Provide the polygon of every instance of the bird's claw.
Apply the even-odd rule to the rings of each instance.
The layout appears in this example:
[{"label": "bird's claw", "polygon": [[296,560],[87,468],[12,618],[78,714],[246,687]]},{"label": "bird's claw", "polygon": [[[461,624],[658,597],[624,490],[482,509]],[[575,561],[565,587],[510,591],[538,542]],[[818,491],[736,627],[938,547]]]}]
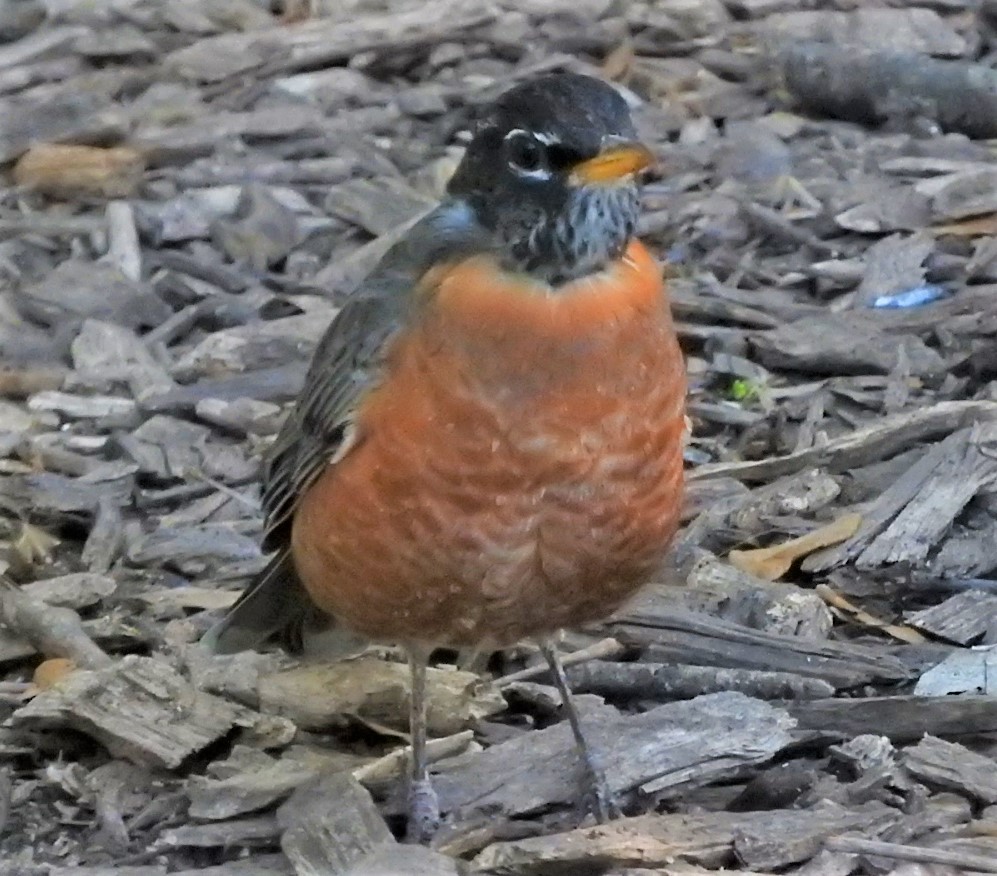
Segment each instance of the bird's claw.
[{"label": "bird's claw", "polygon": [[408,821],[406,839],[410,843],[424,844],[428,843],[436,832],[441,822],[440,810],[438,798],[431,781],[427,778],[417,780],[413,779],[410,784],[408,803]]},{"label": "bird's claw", "polygon": [[598,758],[587,750],[582,758],[585,771],[585,789],[583,795],[583,802],[587,810],[591,812],[600,824],[605,824],[614,819],[622,816],[622,812],[613,793],[610,788],[603,768]]}]

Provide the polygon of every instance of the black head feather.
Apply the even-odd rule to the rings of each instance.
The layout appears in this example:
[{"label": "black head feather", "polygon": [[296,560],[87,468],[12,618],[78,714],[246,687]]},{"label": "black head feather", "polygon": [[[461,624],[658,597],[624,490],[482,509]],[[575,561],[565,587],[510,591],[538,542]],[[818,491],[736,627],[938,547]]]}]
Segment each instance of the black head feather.
[{"label": "black head feather", "polygon": [[479,123],[463,160],[447,188],[451,196],[468,202],[480,222],[498,237],[499,248],[512,266],[555,284],[597,270],[622,252],[635,229],[639,204],[636,184],[631,176],[611,185],[585,186],[572,178],[572,167],[599,154],[610,142],[634,140],[635,130],[627,104],[616,90],[600,80],[576,74],[560,73],[538,77],[508,90],[491,106]]}]

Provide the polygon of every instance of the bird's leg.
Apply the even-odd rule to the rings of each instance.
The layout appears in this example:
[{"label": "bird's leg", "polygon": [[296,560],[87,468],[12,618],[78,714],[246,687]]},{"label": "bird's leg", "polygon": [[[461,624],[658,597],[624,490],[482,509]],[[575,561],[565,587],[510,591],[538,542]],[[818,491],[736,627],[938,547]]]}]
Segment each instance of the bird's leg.
[{"label": "bird's leg", "polygon": [[574,703],[562,663],[553,644],[549,641],[542,641],[540,645],[540,649],[549,666],[564,706],[577,748],[586,772],[587,795],[590,808],[600,823],[606,823],[620,813],[608,785],[604,770],[598,758],[586,741],[580,718]]},{"label": "bird's leg", "polygon": [[440,823],[440,816],[438,800],[429,777],[426,747],[427,735],[426,690],[428,651],[412,647],[408,651],[412,683],[410,709],[410,729],[412,744],[411,777],[409,786],[407,839],[412,842],[425,843],[431,839]]}]

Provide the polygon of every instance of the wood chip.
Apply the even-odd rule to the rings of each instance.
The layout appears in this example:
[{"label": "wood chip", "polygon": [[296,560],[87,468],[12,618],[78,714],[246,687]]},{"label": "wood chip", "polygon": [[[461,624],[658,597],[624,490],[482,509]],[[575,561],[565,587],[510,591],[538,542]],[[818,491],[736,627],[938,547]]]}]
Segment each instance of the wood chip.
[{"label": "wood chip", "polygon": [[674,574],[665,575],[670,584],[657,584],[645,590],[625,609],[628,615],[638,614],[649,624],[654,617],[669,618],[678,607],[694,613],[712,615],[728,622],[774,634],[815,639],[826,639],[833,623],[832,616],[820,598],[810,591],[792,584],[767,581],[743,571],[705,551],[693,549],[687,558],[682,558],[680,548],[673,552],[670,562],[675,564]]},{"label": "wood chip", "polygon": [[249,818],[237,819],[215,824],[189,824],[163,831],[158,838],[156,845],[159,850],[174,848],[229,848],[243,846],[273,846],[281,833],[281,829],[274,814]]},{"label": "wood chip", "polygon": [[36,581],[22,586],[21,591],[32,599],[39,600],[51,606],[59,606],[77,610],[95,605],[102,599],[113,593],[117,587],[117,583],[112,577],[100,574],[82,573],[75,573]]},{"label": "wood chip", "polygon": [[[622,800],[637,791],[648,795],[698,786],[737,771],[746,765],[765,761],[789,742],[791,724],[782,710],[735,693],[719,693],[657,707],[641,715],[621,716],[613,710],[599,710],[584,717],[588,740],[601,758],[612,790]],[[564,722],[553,727],[519,737],[477,753],[469,754],[450,761],[434,780],[443,811],[498,811],[508,815],[527,814],[553,804],[565,804],[577,798],[578,760],[568,725]],[[716,733],[717,726],[724,726],[724,733]]]},{"label": "wood chip", "polygon": [[404,845],[388,845],[370,853],[349,869],[349,876],[398,876],[403,873],[407,876],[461,876],[463,871],[459,862],[448,856],[420,846]]},{"label": "wood chip", "polygon": [[111,665],[111,659],[86,633],[76,612],[69,608],[49,605],[26,593],[4,579],[0,579],[0,620],[12,632],[22,636],[47,657],[61,657],[69,659],[76,665],[89,669],[100,669]]},{"label": "wood chip", "polygon": [[56,198],[70,199],[83,196],[106,198],[122,198],[134,194],[142,178],[146,163],[141,153],[128,147],[104,148],[84,146],[39,144],[31,147],[18,161],[13,170],[14,181],[18,184]]},{"label": "wood chip", "polygon": [[913,693],[924,697],[958,694],[984,694],[997,697],[997,645],[969,650],[961,649],[955,651],[942,661],[921,674]]},{"label": "wood chip", "polygon": [[906,112],[924,112],[945,131],[956,131],[984,139],[994,135],[993,112],[966,112],[970,107],[979,108],[993,101],[993,70],[974,62],[935,59],[907,46],[884,51],[879,48],[865,51],[826,37],[813,40],[785,42],[779,49],[779,56],[788,89],[808,108],[839,117],[864,122],[895,118]]},{"label": "wood chip", "polygon": [[927,734],[917,745],[905,749],[903,753],[903,764],[911,774],[930,786],[937,787],[963,794],[983,803],[997,803],[997,772],[993,759],[973,752],[961,745],[943,740]]},{"label": "wood chip", "polygon": [[751,482],[765,481],[798,471],[805,467],[825,466],[838,471],[886,458],[918,442],[946,435],[975,421],[988,422],[997,419],[997,401],[943,401],[932,406],[882,419],[871,425],[829,442],[825,446],[811,448],[775,458],[757,461],[716,463],[700,466],[691,473],[692,479],[732,476]]},{"label": "wood chip", "polygon": [[75,142],[104,138],[121,139],[127,132],[127,120],[122,112],[111,108],[109,99],[98,92],[81,92],[74,89],[74,93],[10,98],[0,98],[0,117],[4,117],[5,125],[0,131],[0,164],[17,158],[29,149],[33,143],[57,140]]},{"label": "wood chip", "polygon": [[950,597],[937,605],[918,611],[906,613],[907,620],[913,626],[940,638],[965,646],[970,644],[984,635],[993,631],[997,632],[997,596],[976,590],[968,590]]},{"label": "wood chip", "polygon": [[179,359],[172,373],[186,381],[205,376],[217,377],[227,372],[240,372],[255,368],[276,366],[291,360],[302,360],[311,353],[337,310],[327,307],[323,313],[311,313],[221,330],[213,333]]},{"label": "wood chip", "polygon": [[499,872],[513,876],[541,876],[553,872],[583,872],[595,866],[664,867],[679,859],[712,869],[727,865],[735,852],[747,866],[778,867],[805,860],[817,852],[827,837],[849,830],[888,826],[896,817],[891,810],[878,803],[870,803],[853,810],[822,807],[807,811],[740,813],[708,813],[697,815],[649,815],[551,836],[494,844],[473,861],[473,873]]},{"label": "wood chip", "polygon": [[[254,757],[245,763],[228,766],[216,763],[212,768],[216,774],[226,771],[219,779],[191,775],[187,785],[191,816],[199,820],[219,821],[250,813],[282,801],[298,788],[323,776],[331,776],[338,772],[350,771],[367,764],[368,759],[355,755],[344,754],[333,751],[328,753],[288,752],[279,760],[257,751],[252,751]],[[243,747],[235,746],[230,760],[238,761],[237,754],[245,753]],[[232,775],[226,774],[230,768],[236,770]]]},{"label": "wood chip", "polygon": [[442,43],[447,37],[494,20],[494,12],[485,4],[448,2],[433,8],[430,14],[423,8],[397,13],[373,12],[355,16],[350,20],[318,20],[307,22],[297,28],[271,32],[264,41],[255,33],[222,35],[204,40],[170,54],[163,60],[167,66],[187,80],[216,82],[256,69],[275,58],[273,67],[280,72],[327,67],[361,52],[376,50],[387,53],[396,45],[410,45],[424,39]]},{"label": "wood chip", "polygon": [[922,487],[884,531],[857,557],[856,564],[861,568],[872,568],[880,565],[902,563],[912,565],[923,564],[938,541],[950,528],[954,519],[977,493],[997,480],[997,455],[993,452],[997,444],[997,424],[982,423],[960,434],[961,440],[923,483]]},{"label": "wood chip", "polygon": [[[116,268],[96,262],[70,259],[55,267],[42,281],[23,287],[19,306],[28,316],[50,326],[59,324],[64,320],[93,318],[133,328],[156,325],[169,317],[172,312],[147,284],[130,281]],[[65,294],[66,288],[72,288],[75,293],[69,297]]]},{"label": "wood chip", "polygon": [[52,658],[44,661],[37,666],[32,677],[33,684],[40,690],[45,690],[56,686],[78,668],[73,661],[65,658]]},{"label": "wood chip", "polygon": [[[408,724],[409,668],[406,664],[388,662],[374,657],[363,657],[350,661],[306,666],[262,677],[259,682],[260,707],[266,712],[286,716],[304,729],[321,730],[341,724],[346,716],[352,715],[377,724],[406,729]],[[433,734],[446,735],[458,732],[471,723],[504,710],[505,703],[501,696],[477,675],[452,669],[430,668],[427,691],[428,726]]]},{"label": "wood chip", "polygon": [[790,673],[759,670],[706,667],[677,664],[659,664],[642,662],[626,663],[603,661],[591,661],[569,670],[567,674],[573,691],[579,693],[594,693],[617,701],[690,699],[702,694],[724,691],[736,691],[762,700],[776,700],[829,697],[834,693],[833,685],[818,679],[809,679]]},{"label": "wood chip", "polygon": [[88,318],[83,323],[71,346],[74,368],[73,383],[82,383],[93,389],[104,391],[116,385],[128,385],[133,399],[140,400],[159,393],[167,392],[175,386],[173,379],[134,332],[117,324]]},{"label": "wood chip", "polygon": [[281,840],[281,847],[294,866],[296,876],[331,876],[348,873],[371,852],[394,844],[394,839],[373,803],[369,793],[348,773],[316,782],[299,789],[278,811],[278,819],[284,830]]},{"label": "wood chip", "polygon": [[[174,870],[169,876],[294,876],[294,871],[284,854],[255,854],[250,858],[243,858],[224,864],[202,868]],[[50,867],[47,876],[166,876],[166,870],[158,865],[110,865],[106,866],[88,866]]]},{"label": "wood chip", "polygon": [[963,872],[997,873],[997,863],[992,856],[965,854],[957,852],[846,836],[830,838],[827,842],[828,849],[901,860],[953,866]]},{"label": "wood chip", "polygon": [[846,514],[833,522],[804,535],[769,547],[750,550],[732,550],[729,555],[730,562],[738,568],[766,580],[776,581],[789,571],[795,561],[819,549],[840,543],[848,539],[857,531],[862,519],[859,514]]},{"label": "wood chip", "polygon": [[931,180],[930,185],[922,184],[922,188],[930,193],[931,205],[934,218],[938,221],[949,222],[990,213],[997,209],[997,200],[991,191],[997,180],[997,172],[992,168],[982,168],[955,173],[938,180]]},{"label": "wood chip", "polygon": [[807,317],[754,335],[751,342],[761,362],[768,368],[798,371],[808,374],[831,375],[876,373],[887,374],[895,370],[902,357],[909,363],[912,375],[924,376],[939,375],[945,371],[945,359],[915,335],[887,331],[887,327],[868,314],[845,313],[828,313],[818,317]]},{"label": "wood chip", "polygon": [[854,644],[818,641],[762,632],[705,615],[676,611],[665,617],[657,616],[649,617],[637,612],[623,616],[610,627],[621,642],[642,645],[649,660],[656,662],[689,662],[702,665],[789,672],[803,677],[823,679],[839,689],[855,687],[878,680],[892,682],[909,679],[911,672],[887,650]]},{"label": "wood chip", "polygon": [[828,9],[795,11],[776,13],[766,18],[765,29],[780,41],[816,40],[884,51],[908,50],[926,55],[961,57],[966,51],[966,41],[933,10],[922,7],[887,8],[877,7],[840,11]]},{"label": "wood chip", "polygon": [[997,728],[997,696],[902,696],[817,700],[790,704],[787,709],[798,720],[800,728],[846,735],[879,734],[896,741],[916,740],[927,734],[952,737],[994,732]]},{"label": "wood chip", "polygon": [[59,687],[41,693],[31,702],[14,713],[14,726],[44,728],[68,726],[93,737],[114,754],[135,763],[158,767],[176,768],[187,758],[223,736],[231,729],[240,713],[238,708],[219,698],[199,692],[166,664],[151,658],[128,656],[102,669],[78,671],[69,676]]},{"label": "wood chip", "polygon": [[815,588],[815,592],[829,604],[856,622],[865,626],[880,630],[901,641],[918,644],[928,641],[924,636],[912,628],[897,624],[893,624],[876,617],[852,603],[827,585],[821,584]]}]

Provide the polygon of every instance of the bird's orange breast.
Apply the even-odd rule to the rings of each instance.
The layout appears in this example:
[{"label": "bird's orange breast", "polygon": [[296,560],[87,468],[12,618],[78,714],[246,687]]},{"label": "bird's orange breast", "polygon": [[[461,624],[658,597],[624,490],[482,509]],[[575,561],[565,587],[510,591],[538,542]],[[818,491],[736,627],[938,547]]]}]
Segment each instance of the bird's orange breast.
[{"label": "bird's orange breast", "polygon": [[503,273],[484,257],[434,272],[424,281],[417,315],[391,348],[382,382],[368,394],[357,418],[357,445],[329,468],[301,500],[293,524],[292,549],[299,575],[316,603],[351,627],[379,639],[460,645],[502,644],[591,620],[614,609],[645,581],[660,560],[676,528],[681,501],[685,382],[683,365],[657,265],[637,243],[602,274],[554,289]]}]

